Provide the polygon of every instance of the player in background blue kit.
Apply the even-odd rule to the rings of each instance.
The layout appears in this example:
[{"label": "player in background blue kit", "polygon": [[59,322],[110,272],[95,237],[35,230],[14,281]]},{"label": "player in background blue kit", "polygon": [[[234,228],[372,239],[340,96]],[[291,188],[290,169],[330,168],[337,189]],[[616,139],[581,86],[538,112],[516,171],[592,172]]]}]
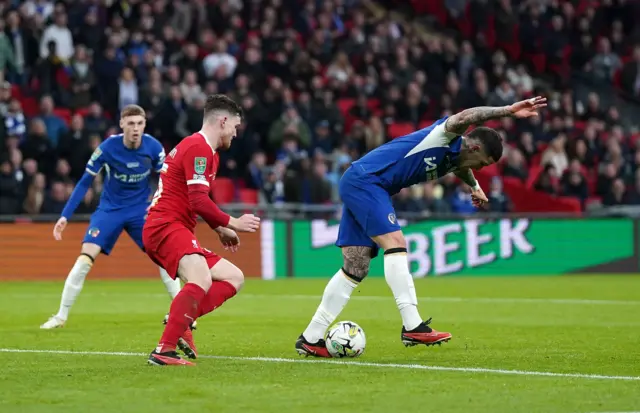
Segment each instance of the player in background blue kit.
[{"label": "player in background blue kit", "polygon": [[393,294],[402,319],[401,341],[407,346],[420,344],[433,345],[448,341],[453,336],[449,333],[437,331],[428,326],[431,320],[423,321],[417,309],[417,298],[407,259],[406,242],[396,218],[391,197],[402,189],[421,182],[436,180],[452,172],[470,187],[474,206],[480,206],[489,201],[475,179],[472,171],[493,164],[501,158],[503,149],[501,138],[497,131],[486,127],[479,127],[467,133],[469,126],[504,117],[528,118],[538,115],[537,110],[546,106],[546,98],[537,97],[503,107],[475,107],[437,121],[430,126],[380,146],[353,163],[340,180],[339,191],[344,207],[336,245],[342,249],[343,266],[332,278],[327,285],[321,302],[309,325],[294,345],[300,355],[323,357],[330,357],[325,345],[324,336],[327,329],[345,307],[354,289],[368,274],[371,259],[377,256],[379,247],[384,250],[384,268],[385,278]]},{"label": "player in background blue kit", "polygon": [[[136,244],[143,250],[142,231],[149,202],[150,192],[149,178],[152,170],[159,172],[163,166],[165,153],[161,143],[151,136],[143,133],[146,123],[145,111],[138,105],[128,105],[121,112],[120,126],[124,133],[109,137],[95,150],[87,164],[86,171],[77,184],[60,217],[55,225],[53,233],[56,240],[61,240],[63,232],[69,219],[82,200],[87,190],[91,187],[94,177],[104,169],[105,173],[103,190],[98,208],[92,216],[82,244],[81,251],[66,280],[58,313],[41,325],[41,329],[50,329],[64,326],[71,307],[80,293],[85,279],[99,253],[109,254],[123,230],[127,232]],[[160,269],[161,276],[171,297],[175,297],[181,288],[179,280],[172,280],[164,269]]]}]

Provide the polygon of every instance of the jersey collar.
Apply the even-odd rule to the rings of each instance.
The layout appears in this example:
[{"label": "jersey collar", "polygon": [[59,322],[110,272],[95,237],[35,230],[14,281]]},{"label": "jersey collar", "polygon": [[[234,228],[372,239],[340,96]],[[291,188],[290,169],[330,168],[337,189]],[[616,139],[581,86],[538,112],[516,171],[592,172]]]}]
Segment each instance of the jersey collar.
[{"label": "jersey collar", "polygon": [[211,149],[214,155],[216,152],[216,151],[210,143],[207,136],[206,135],[203,130],[199,130],[201,131],[197,132],[201,135],[207,144]]}]

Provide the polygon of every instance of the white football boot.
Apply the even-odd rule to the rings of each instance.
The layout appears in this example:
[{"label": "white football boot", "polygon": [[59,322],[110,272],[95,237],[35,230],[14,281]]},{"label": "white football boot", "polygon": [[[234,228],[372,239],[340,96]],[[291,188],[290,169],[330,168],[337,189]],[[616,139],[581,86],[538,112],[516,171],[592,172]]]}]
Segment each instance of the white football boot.
[{"label": "white football boot", "polygon": [[49,329],[60,328],[64,327],[66,320],[60,318],[56,315],[54,315],[49,318],[47,322],[46,322],[39,327],[42,329]]}]

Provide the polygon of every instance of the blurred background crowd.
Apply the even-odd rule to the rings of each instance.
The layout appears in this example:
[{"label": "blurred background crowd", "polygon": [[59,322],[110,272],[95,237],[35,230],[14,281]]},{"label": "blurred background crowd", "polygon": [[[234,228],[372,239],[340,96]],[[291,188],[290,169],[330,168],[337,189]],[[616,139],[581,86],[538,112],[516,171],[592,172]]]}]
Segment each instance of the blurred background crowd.
[{"label": "blurred background crowd", "polygon": [[[388,141],[467,107],[506,104],[540,93],[550,98],[550,109],[534,120],[490,122],[502,133],[508,146],[501,163],[480,173],[493,212],[541,210],[579,212],[604,205],[640,204],[640,137],[638,133],[640,81],[640,2],[619,0],[433,0],[398,1],[330,0],[25,0],[0,0],[0,214],[60,214],[92,151],[108,136],[117,132],[118,112],[125,104],[140,104],[147,112],[147,130],[170,150],[181,138],[199,130],[205,96],[212,93],[226,93],[243,105],[247,119],[230,151],[222,154],[215,197],[218,203],[244,203],[328,205],[338,202],[336,183],[352,160]],[[465,190],[452,176],[440,182],[414,186],[395,196],[397,214],[476,213]],[[103,181],[98,176],[78,212],[85,213],[95,210]]]}]

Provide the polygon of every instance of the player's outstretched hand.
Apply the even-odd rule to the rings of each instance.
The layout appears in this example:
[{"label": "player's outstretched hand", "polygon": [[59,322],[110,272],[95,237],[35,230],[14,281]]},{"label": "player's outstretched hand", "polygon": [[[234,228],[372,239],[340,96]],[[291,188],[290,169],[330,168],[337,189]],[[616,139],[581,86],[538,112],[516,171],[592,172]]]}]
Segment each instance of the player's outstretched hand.
[{"label": "player's outstretched hand", "polygon": [[484,206],[488,203],[488,199],[487,197],[481,188],[479,188],[479,189],[471,191],[472,202],[475,207],[479,208]]},{"label": "player's outstretched hand", "polygon": [[67,223],[67,219],[65,217],[61,217],[56,223],[54,227],[53,233],[54,237],[59,242],[62,238],[62,233],[66,227]]},{"label": "player's outstretched hand", "polygon": [[260,218],[252,214],[246,214],[238,218],[231,218],[228,227],[236,231],[243,232],[255,232],[259,228],[260,222]]},{"label": "player's outstretched hand", "polygon": [[519,118],[526,118],[538,116],[538,110],[547,106],[547,100],[545,97],[537,96],[529,99],[514,103],[509,108],[514,117]]},{"label": "player's outstretched hand", "polygon": [[240,241],[239,237],[235,231],[229,228],[220,227],[216,230],[218,233],[221,242],[225,250],[231,250],[231,252],[236,252],[240,245]]}]

